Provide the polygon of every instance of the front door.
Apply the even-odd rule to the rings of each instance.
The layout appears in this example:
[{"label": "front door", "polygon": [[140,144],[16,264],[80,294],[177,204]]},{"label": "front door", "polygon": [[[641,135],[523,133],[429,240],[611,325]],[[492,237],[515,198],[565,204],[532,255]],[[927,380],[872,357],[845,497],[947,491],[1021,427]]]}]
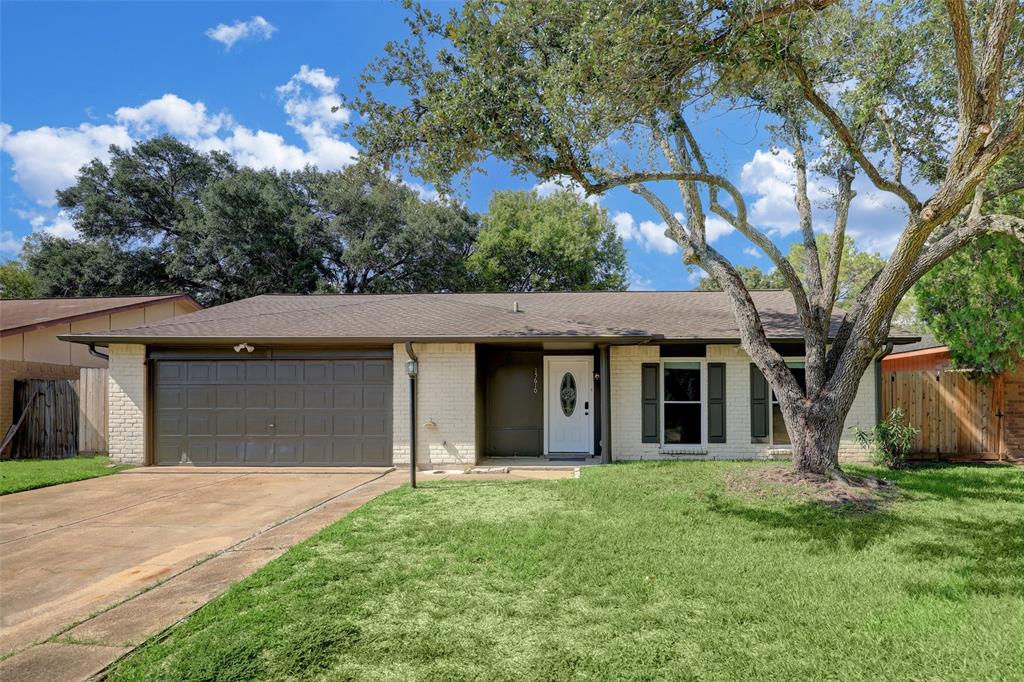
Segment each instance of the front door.
[{"label": "front door", "polygon": [[593,454],[593,381],[592,358],[588,356],[550,356],[546,358],[545,396],[546,427],[545,432],[545,454],[571,453],[576,454]]}]

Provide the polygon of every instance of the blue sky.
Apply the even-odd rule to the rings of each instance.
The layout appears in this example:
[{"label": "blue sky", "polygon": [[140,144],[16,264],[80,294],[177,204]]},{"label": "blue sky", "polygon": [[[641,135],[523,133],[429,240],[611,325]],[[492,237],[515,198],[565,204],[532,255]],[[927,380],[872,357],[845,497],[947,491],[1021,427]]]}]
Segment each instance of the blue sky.
[{"label": "blue sky", "polygon": [[[361,69],[382,51],[385,42],[406,34],[398,2],[176,3],[146,2],[4,2],[0,3],[0,260],[16,257],[25,236],[38,229],[73,237],[73,227],[55,206],[53,192],[71,183],[76,169],[114,143],[122,145],[160,133],[171,133],[202,148],[228,150],[243,164],[295,169],[309,162],[330,169],[349,163],[358,152],[329,108],[340,93],[352,92]],[[796,224],[787,151],[772,149],[762,120],[751,114],[708,112],[696,123],[697,134],[713,162],[741,187],[749,201],[752,217],[783,246],[794,240]],[[620,189],[600,199],[626,241],[634,289],[691,289],[698,274],[686,271],[653,211],[631,194]],[[888,252],[901,221],[891,204],[858,181],[860,192],[852,210],[851,231],[863,248]],[[512,177],[501,164],[492,163],[485,174],[474,178],[464,199],[473,210],[483,211],[493,190],[534,188],[537,180]],[[716,246],[737,263],[766,266],[766,258],[740,236],[721,225],[712,231]],[[820,225],[828,224],[827,184],[819,179],[811,186]]]}]

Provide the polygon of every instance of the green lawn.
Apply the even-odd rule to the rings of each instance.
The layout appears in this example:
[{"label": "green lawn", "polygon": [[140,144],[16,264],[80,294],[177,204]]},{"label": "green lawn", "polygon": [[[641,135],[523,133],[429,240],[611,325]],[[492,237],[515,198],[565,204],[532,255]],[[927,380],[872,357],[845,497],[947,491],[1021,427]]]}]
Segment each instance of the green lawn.
[{"label": "green lawn", "polygon": [[76,457],[64,459],[39,459],[11,460],[0,462],[0,495],[108,475],[121,470],[127,467],[110,467],[106,455],[92,457]]},{"label": "green lawn", "polygon": [[658,680],[662,679],[765,680],[995,680],[1024,678],[1024,468],[929,468],[885,475],[898,481],[903,493],[873,510],[831,507],[780,488],[765,494],[726,482],[751,476],[761,464],[677,462],[634,464],[588,469],[580,480],[527,483],[460,482],[399,489],[372,502],[279,558],[115,669],[114,680]]}]

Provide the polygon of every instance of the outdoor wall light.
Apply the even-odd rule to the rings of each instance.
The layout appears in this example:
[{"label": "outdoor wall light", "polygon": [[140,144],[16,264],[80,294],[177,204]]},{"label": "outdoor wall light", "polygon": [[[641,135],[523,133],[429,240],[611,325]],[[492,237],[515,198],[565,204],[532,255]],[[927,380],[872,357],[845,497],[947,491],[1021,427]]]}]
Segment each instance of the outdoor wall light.
[{"label": "outdoor wall light", "polygon": [[236,353],[243,351],[244,350],[249,353],[253,353],[254,349],[255,348],[247,343],[241,343],[233,347]]},{"label": "outdoor wall light", "polygon": [[416,377],[418,374],[418,362],[415,360],[408,360],[405,365],[407,374],[410,378]]}]

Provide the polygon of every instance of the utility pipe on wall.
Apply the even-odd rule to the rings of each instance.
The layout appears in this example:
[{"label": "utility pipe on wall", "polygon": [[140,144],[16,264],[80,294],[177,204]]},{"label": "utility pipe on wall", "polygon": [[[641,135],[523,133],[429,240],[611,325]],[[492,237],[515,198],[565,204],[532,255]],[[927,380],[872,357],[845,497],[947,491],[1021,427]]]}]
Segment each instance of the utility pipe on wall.
[{"label": "utility pipe on wall", "polygon": [[416,395],[416,381],[418,373],[418,357],[413,349],[412,341],[405,341],[405,347],[406,353],[410,359],[406,364],[406,369],[409,380],[410,445],[409,449],[410,469],[410,484],[412,488],[416,488],[416,443],[417,425],[416,406],[417,402]]}]

